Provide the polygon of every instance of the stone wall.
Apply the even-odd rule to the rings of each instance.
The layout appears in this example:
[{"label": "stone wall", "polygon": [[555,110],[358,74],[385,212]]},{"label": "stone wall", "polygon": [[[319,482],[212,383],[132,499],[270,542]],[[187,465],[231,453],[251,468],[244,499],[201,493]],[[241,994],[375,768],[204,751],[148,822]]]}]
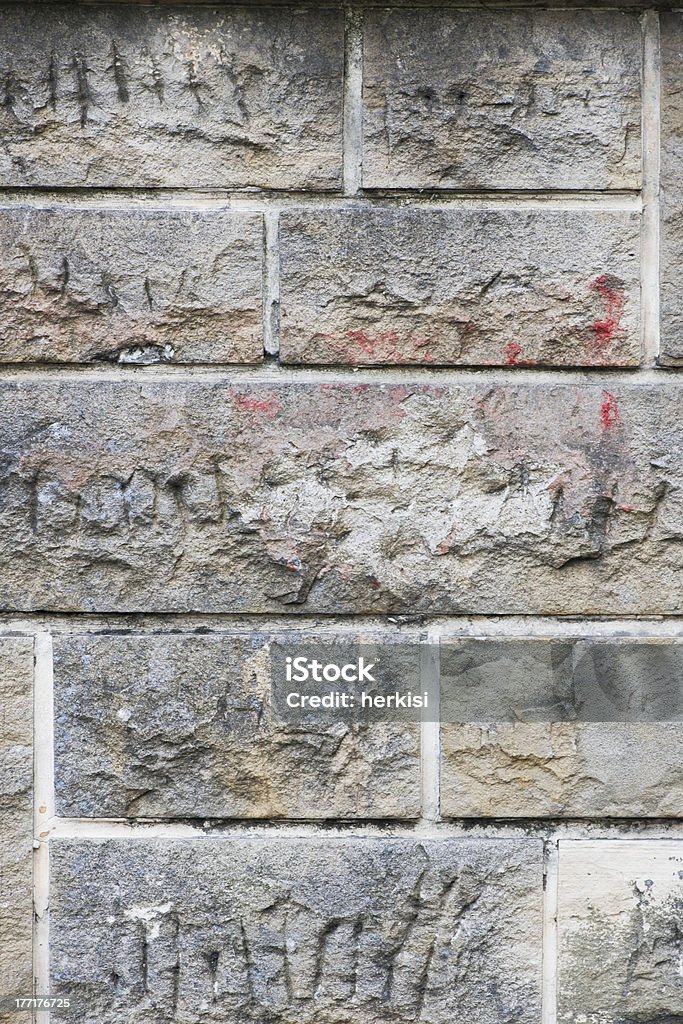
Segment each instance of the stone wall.
[{"label": "stone wall", "polygon": [[[462,721],[282,722],[271,705],[272,645],[283,640],[424,644],[442,663],[431,679],[445,707],[467,672],[498,694],[513,679],[534,690],[591,679],[614,691],[644,679],[661,696],[683,678],[683,390],[683,306],[677,281],[683,246],[683,15],[664,4],[527,6],[397,1],[353,4],[7,3],[0,9],[0,775],[0,994],[70,998],[54,1019],[87,1024],[241,1022],[281,1024],[682,1024],[683,1011],[683,708],[624,721]],[[3,1007],[0,1021],[30,1020]]]}]

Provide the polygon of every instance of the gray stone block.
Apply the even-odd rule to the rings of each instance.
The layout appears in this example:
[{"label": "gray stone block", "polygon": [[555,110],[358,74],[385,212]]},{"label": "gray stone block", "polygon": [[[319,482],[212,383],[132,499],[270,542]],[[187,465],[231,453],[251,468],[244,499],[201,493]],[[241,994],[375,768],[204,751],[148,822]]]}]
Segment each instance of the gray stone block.
[{"label": "gray stone block", "polygon": [[625,1024],[632,1021],[674,1024],[680,1020],[683,1003],[683,977],[680,966],[683,919],[683,841],[669,840],[656,841],[618,840],[590,842],[560,841],[559,935],[560,953],[558,1024]]},{"label": "gray stone block", "polygon": [[17,186],[256,186],[270,188],[334,188],[341,179],[341,101],[343,58],[343,14],[333,10],[272,9],[258,6],[213,8],[202,6],[167,7],[48,5],[26,3],[6,6],[0,29],[0,80],[3,84],[0,124],[3,146],[0,156],[0,183]]},{"label": "gray stone block", "polygon": [[263,256],[263,228],[261,215],[221,211],[87,210],[65,206],[51,209],[7,208],[0,210],[0,362],[111,360],[122,363],[177,362],[258,362],[263,354],[262,296]]},{"label": "gray stone block", "polygon": [[[55,751],[58,812],[66,816],[289,818],[417,817],[420,809],[419,725],[409,723],[343,723],[323,714],[315,721],[281,722],[271,708],[271,671],[268,635],[256,632],[242,635],[66,636],[55,637]],[[272,635],[284,643],[287,633]]]},{"label": "gray stone block", "polygon": [[[33,852],[33,641],[29,638],[4,638],[0,639],[0,818],[2,825],[0,832],[0,996],[30,996],[33,990],[32,940],[33,908],[32,868]],[[0,1020],[10,1020],[0,1011]]]},{"label": "gray stone block", "polygon": [[460,839],[422,841],[394,838],[263,838],[228,837],[187,840],[55,841],[52,858],[51,949],[51,991],[69,993],[75,1008],[61,1019],[97,1024],[204,1020],[336,1024],[424,1021],[446,1024],[457,1018],[473,1024],[537,1024],[540,1014],[542,854],[540,841]]},{"label": "gray stone block", "polygon": [[661,156],[660,189],[661,214],[660,265],[660,363],[673,366],[683,365],[683,301],[681,297],[680,269],[683,261],[683,121],[683,14],[670,12],[661,15]]},{"label": "gray stone block", "polygon": [[386,10],[367,12],[364,51],[364,138],[363,181],[367,187],[500,188],[522,189],[637,188],[640,182],[640,118],[641,33],[637,15],[618,12],[506,11],[480,13],[454,10],[406,11]]},{"label": "gray stone block", "polygon": [[640,359],[639,215],[625,212],[568,211],[377,209],[357,208],[334,212],[284,212],[280,229],[282,334],[281,355],[286,363],[376,363],[537,365],[637,365]]},{"label": "gray stone block", "polygon": [[1,386],[0,433],[3,439],[0,521],[0,549],[7,568],[0,583],[0,608],[21,610],[305,612],[333,614],[396,611],[427,612],[644,614],[680,612],[683,596],[676,540],[681,538],[683,391],[675,385],[621,385],[610,392],[598,385],[512,384],[493,380],[463,384],[351,383],[250,384],[237,378],[213,383],[197,382],[8,382]]}]

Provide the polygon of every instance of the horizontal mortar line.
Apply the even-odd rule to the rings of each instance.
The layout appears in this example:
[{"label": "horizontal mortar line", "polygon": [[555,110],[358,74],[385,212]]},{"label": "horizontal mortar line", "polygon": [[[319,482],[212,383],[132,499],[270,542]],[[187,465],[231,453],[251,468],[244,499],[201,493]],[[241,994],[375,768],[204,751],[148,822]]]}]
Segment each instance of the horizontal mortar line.
[{"label": "horizontal mortar line", "polygon": [[331,613],[327,616],[309,611],[298,614],[271,612],[262,613],[177,611],[155,612],[18,611],[0,613],[0,632],[32,636],[37,631],[64,629],[71,632],[79,623],[90,632],[94,630],[121,636],[129,635],[139,629],[151,631],[157,628],[164,634],[190,633],[200,638],[213,628],[219,632],[287,629],[292,632],[315,629],[321,632],[345,631],[351,633],[360,629],[389,631],[393,637],[404,631],[408,635],[432,629],[447,635],[451,631],[462,631],[463,635],[474,636],[490,631],[491,635],[510,636],[516,629],[522,637],[534,636],[529,630],[539,630],[539,636],[574,635],[579,634],[621,636],[644,635],[682,637],[683,614],[585,615],[545,615],[537,613],[469,614],[415,615],[356,613]]},{"label": "horizontal mortar line", "polygon": [[573,368],[541,367],[421,366],[282,366],[269,361],[258,365],[219,364],[185,365],[154,364],[149,366],[72,364],[0,364],[0,383],[25,383],[33,381],[92,382],[185,383],[224,384],[242,387],[266,385],[325,384],[390,384],[394,383],[438,386],[443,384],[466,385],[508,386],[513,383],[528,385],[564,384],[570,386],[591,385],[610,389],[623,385],[652,384],[681,384],[683,380],[682,367],[605,367]]},{"label": "horizontal mortar line", "polygon": [[264,212],[274,208],[304,210],[325,207],[331,210],[387,208],[492,210],[501,208],[575,210],[586,209],[640,212],[642,205],[640,190],[606,192],[590,191],[483,191],[381,190],[375,191],[363,190],[352,196],[337,192],[324,193],[260,192],[227,190],[179,189],[34,189],[24,191],[0,187],[0,209],[17,207],[114,210],[119,209],[149,210],[180,209],[220,209],[249,212]]},{"label": "horizontal mortar line", "polygon": [[683,821],[675,818],[654,818],[646,820],[635,817],[618,819],[590,818],[486,818],[456,819],[426,824],[419,821],[371,821],[256,819],[149,819],[77,818],[55,817],[49,823],[50,839],[107,839],[156,838],[169,839],[310,838],[337,839],[354,838],[415,839],[481,838],[502,839],[549,839],[591,841],[683,839]]}]

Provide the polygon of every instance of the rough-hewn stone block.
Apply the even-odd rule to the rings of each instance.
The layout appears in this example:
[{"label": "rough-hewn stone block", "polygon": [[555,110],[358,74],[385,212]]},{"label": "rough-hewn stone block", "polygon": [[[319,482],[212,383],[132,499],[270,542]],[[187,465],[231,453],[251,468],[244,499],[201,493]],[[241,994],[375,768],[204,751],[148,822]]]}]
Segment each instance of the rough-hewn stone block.
[{"label": "rough-hewn stone block", "polygon": [[105,359],[126,363],[155,362],[258,362],[263,352],[262,308],[263,230],[261,215],[221,211],[81,210],[63,207],[52,209],[6,208],[0,211],[0,362],[48,361],[71,362]]},{"label": "rough-hewn stone block", "polygon": [[609,188],[637,187],[640,180],[640,87],[641,37],[637,15],[612,12],[463,12],[440,10],[428,11],[375,10],[366,14],[364,57],[364,184],[369,187]]},{"label": "rough-hewn stone block", "polygon": [[683,258],[683,13],[666,13],[661,16],[661,191],[660,314],[660,363],[668,365],[683,365],[683,302],[681,298],[680,270]]},{"label": "rough-hewn stone block", "polygon": [[63,1015],[66,1020],[96,1019],[102,1022],[174,1021],[201,1018],[210,1021],[267,1021],[285,1024],[342,1024],[426,1020],[438,1024],[464,1018],[471,1024],[539,1024],[539,996],[542,874],[540,841],[453,839],[420,842],[397,838],[247,839],[228,837],[188,840],[56,841],[52,858],[53,892],[51,904],[51,981],[53,992],[68,992],[80,1009]]},{"label": "rough-hewn stone block", "polygon": [[674,1024],[681,1019],[683,1000],[683,975],[681,971],[681,935],[683,931],[683,841],[628,841],[560,842],[560,885],[559,896],[560,984],[558,1021],[562,1024],[623,1024],[634,1021]]},{"label": "rough-hewn stone block", "polygon": [[[457,817],[677,817],[683,815],[680,795],[683,785],[683,722],[652,721],[657,713],[658,697],[668,686],[672,693],[679,694],[683,663],[683,645],[671,640],[553,641],[539,639],[443,642],[441,653],[442,724],[441,807],[443,815]],[[553,694],[574,693],[580,721],[559,721],[563,707],[553,702]],[[628,721],[610,720],[605,701],[613,697],[615,717],[630,694]],[[467,705],[473,710],[470,723],[456,724],[455,714]],[[491,712],[493,695],[500,697],[501,716],[495,720]],[[586,721],[587,716],[605,711],[606,721]],[[484,691],[477,701],[483,713],[477,715],[476,690]]]},{"label": "rough-hewn stone block", "polygon": [[[317,722],[284,724],[273,713],[270,701],[271,674],[268,635],[253,633],[240,636],[64,636],[55,639],[56,787],[59,813],[69,816],[217,817],[378,818],[418,816],[420,807],[419,725],[415,724],[345,723],[321,713]],[[287,633],[274,636],[284,641]]]},{"label": "rough-hewn stone block", "polygon": [[639,362],[639,215],[625,212],[565,211],[382,209],[356,208],[333,212],[291,212],[281,216],[282,357],[286,362],[371,364],[378,363],[549,365],[633,365]]},{"label": "rough-hewn stone block", "polygon": [[3,185],[151,186],[258,186],[274,188],[334,187],[341,177],[341,87],[343,63],[343,16],[340,11],[273,10],[269,6],[149,8],[120,6],[36,5],[29,3],[5,6],[0,31],[0,78],[2,82],[0,180]]},{"label": "rough-hewn stone block", "polygon": [[[33,906],[32,890],[33,826],[33,640],[26,638],[0,638],[0,983],[0,996],[30,996],[33,990],[32,941]],[[10,1019],[0,1011],[0,1020]]]},{"label": "rough-hewn stone block", "polygon": [[683,390],[675,385],[618,385],[610,392],[598,385],[512,384],[492,380],[461,384],[275,383],[249,384],[236,378],[231,382],[80,382],[6,382],[1,389],[0,549],[7,568],[0,582],[0,607],[8,609],[305,611],[331,613],[384,611],[604,613],[680,612],[683,599],[677,540],[681,538]]}]

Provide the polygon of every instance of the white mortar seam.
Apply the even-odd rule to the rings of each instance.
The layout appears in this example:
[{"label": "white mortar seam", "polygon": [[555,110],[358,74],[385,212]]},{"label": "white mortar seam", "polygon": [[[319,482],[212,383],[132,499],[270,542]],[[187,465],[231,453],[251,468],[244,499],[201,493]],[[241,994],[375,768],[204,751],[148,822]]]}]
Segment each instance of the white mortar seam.
[{"label": "white mortar seam", "polygon": [[659,18],[657,11],[648,11],[643,16],[642,143],[643,165],[643,209],[641,239],[641,300],[642,322],[642,351],[644,366],[651,367],[656,365],[659,353],[660,330],[659,326],[660,218],[659,202],[660,196],[660,45]]},{"label": "white mortar seam", "polygon": [[345,10],[345,43],[343,97],[343,191],[345,196],[353,196],[359,192],[362,182],[362,122],[363,28],[363,12],[355,7]]},{"label": "white mortar seam", "polygon": [[264,255],[264,277],[263,314],[264,352],[268,355],[276,356],[279,352],[280,346],[279,332],[280,318],[280,268],[279,239],[279,211],[271,210],[264,213],[265,238]]},{"label": "white mortar seam", "polygon": [[430,631],[424,639],[420,660],[420,678],[423,690],[427,691],[430,705],[420,726],[421,760],[421,822],[426,828],[439,820],[440,809],[440,696],[439,646]]},{"label": "white mortar seam", "polygon": [[558,840],[554,836],[544,844],[544,875],[542,941],[542,1024],[556,1024],[557,1014],[558,941],[557,936],[559,859]]},{"label": "white mortar seam", "polygon": [[[35,995],[48,995],[49,989],[49,839],[55,812],[54,785],[53,669],[52,637],[48,631],[35,634],[34,715],[34,912],[33,961]],[[50,1024],[45,1018],[41,1013],[42,1024]]]}]

